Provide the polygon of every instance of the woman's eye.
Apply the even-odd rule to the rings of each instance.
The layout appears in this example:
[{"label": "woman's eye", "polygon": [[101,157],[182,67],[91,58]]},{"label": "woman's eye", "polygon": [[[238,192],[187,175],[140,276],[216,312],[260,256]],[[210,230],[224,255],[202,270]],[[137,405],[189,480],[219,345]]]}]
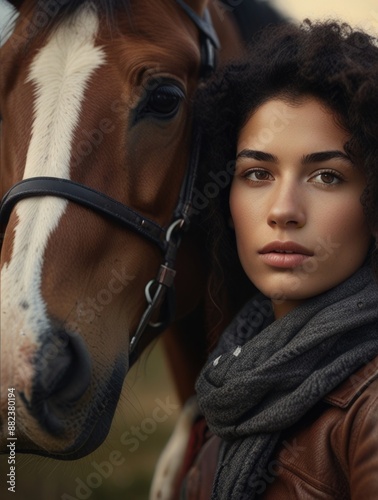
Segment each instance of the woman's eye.
[{"label": "woman's eye", "polygon": [[251,171],[251,170],[247,172],[246,173],[244,177],[249,180],[254,181],[264,181],[271,180],[272,176],[268,171],[260,169],[256,169]]},{"label": "woman's eye", "polygon": [[331,172],[321,172],[312,177],[315,183],[316,182],[321,184],[332,185],[339,184],[341,183],[343,179],[338,174]]}]

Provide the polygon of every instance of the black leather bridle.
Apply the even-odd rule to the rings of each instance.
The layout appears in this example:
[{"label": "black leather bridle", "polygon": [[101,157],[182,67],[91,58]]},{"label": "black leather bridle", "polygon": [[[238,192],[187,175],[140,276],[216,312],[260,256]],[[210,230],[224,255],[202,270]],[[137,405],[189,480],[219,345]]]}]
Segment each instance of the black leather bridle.
[{"label": "black leather bridle", "polygon": [[[24,179],[13,186],[5,195],[1,202],[0,209],[0,224],[6,225],[13,209],[20,200],[31,197],[50,196],[60,197],[88,208],[139,234],[156,245],[162,252],[164,257],[156,278],[150,281],[145,288],[146,301],[148,305],[130,342],[129,355],[130,365],[136,360],[137,354],[136,348],[147,326],[151,326],[162,332],[172,320],[174,313],[174,297],[173,284],[176,272],[175,265],[177,252],[184,232],[188,229],[193,211],[192,206],[195,180],[197,175],[200,144],[200,132],[194,127],[192,147],[188,165],[180,192],[179,199],[169,226],[165,228],[122,203],[102,193],[70,180],[51,177],[36,177]],[[208,10],[200,17],[182,0],[175,0],[199,29],[200,40],[201,60],[200,77],[204,78],[215,69],[216,61],[216,52],[220,46]],[[160,323],[151,323],[152,314],[164,303],[166,310],[166,316]]]}]

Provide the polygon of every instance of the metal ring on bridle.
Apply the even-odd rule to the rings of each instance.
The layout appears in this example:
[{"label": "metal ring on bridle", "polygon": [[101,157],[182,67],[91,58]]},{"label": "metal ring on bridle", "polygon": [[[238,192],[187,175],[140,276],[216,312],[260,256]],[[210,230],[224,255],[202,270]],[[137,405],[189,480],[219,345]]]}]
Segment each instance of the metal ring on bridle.
[{"label": "metal ring on bridle", "polygon": [[[162,285],[159,285],[157,289],[153,298],[152,297],[150,291],[151,286],[156,283],[156,279],[151,279],[147,284],[145,288],[145,296],[147,301],[149,305],[151,305],[159,294],[160,294],[162,287]],[[155,322],[149,322],[148,325],[154,328],[158,328],[162,326],[164,322],[159,322],[153,323]]]},{"label": "metal ring on bridle", "polygon": [[177,227],[181,229],[185,224],[185,220],[182,218],[173,222],[167,229],[165,238],[168,243],[171,239],[172,234],[173,232]]},{"label": "metal ring on bridle", "polygon": [[154,278],[153,280],[152,278],[147,284],[145,287],[145,296],[148,304],[152,304],[153,300],[150,293],[150,288],[155,282]]}]

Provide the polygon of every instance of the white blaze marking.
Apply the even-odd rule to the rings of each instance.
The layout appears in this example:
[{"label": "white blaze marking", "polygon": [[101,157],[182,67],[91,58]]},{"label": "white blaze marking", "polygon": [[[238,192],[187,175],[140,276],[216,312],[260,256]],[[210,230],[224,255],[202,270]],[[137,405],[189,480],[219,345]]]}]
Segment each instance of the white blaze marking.
[{"label": "white blaze marking", "polygon": [[[97,15],[93,8],[86,4],[77,14],[74,19],[62,24],[50,38],[48,42],[38,53],[31,65],[28,80],[35,86],[34,120],[31,139],[27,155],[24,178],[39,176],[55,176],[61,178],[69,178],[69,172],[72,141],[75,129],[79,122],[82,101],[91,75],[105,60],[104,50],[94,46],[99,23]],[[30,336],[35,338],[48,324],[46,309],[41,293],[41,285],[43,260],[49,237],[57,226],[67,206],[67,201],[52,197],[24,199],[16,207],[19,222],[16,228],[11,261],[2,268],[2,330],[11,336],[25,329]],[[28,303],[28,309],[22,309],[20,305],[24,301]]]}]

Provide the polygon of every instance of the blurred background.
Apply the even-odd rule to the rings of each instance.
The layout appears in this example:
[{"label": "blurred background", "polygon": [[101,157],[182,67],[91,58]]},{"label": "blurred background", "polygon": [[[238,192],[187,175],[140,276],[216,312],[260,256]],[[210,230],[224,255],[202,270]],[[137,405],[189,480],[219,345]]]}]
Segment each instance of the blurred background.
[{"label": "blurred background", "polygon": [[[128,375],[124,387],[123,393],[110,434],[103,446],[94,453],[84,459],[68,463],[48,460],[32,456],[17,456],[17,493],[12,495],[6,491],[4,478],[8,468],[4,457],[0,458],[0,498],[4,499],[11,498],[17,500],[69,500],[88,499],[95,500],[144,500],[148,498],[148,490],[155,463],[170,433],[179,414],[179,408],[172,410],[165,421],[151,426],[151,414],[161,400],[165,402],[168,397],[170,402],[178,405],[178,398],[171,378],[160,342],[156,342]],[[378,8],[375,0],[311,0],[305,2],[297,0],[272,0],[270,3],[289,19],[297,23],[305,18],[316,19],[337,18],[348,22],[354,26],[358,26],[374,35],[378,35]],[[4,41],[1,32],[8,21],[11,10],[6,0],[0,0],[0,41]],[[121,438],[127,433],[131,434],[136,427],[142,427],[147,431],[132,446],[123,444]],[[103,465],[115,451],[119,465],[114,465],[111,471]],[[102,468],[103,474],[92,474]],[[86,487],[90,483],[91,488]]]},{"label": "blurred background", "polygon": [[296,21],[300,21],[306,18],[317,19],[336,18],[347,22],[354,26],[358,26],[376,36],[378,33],[378,5],[376,0],[309,0],[305,1],[293,0],[272,0],[270,3],[278,8],[282,12],[290,18]]}]

